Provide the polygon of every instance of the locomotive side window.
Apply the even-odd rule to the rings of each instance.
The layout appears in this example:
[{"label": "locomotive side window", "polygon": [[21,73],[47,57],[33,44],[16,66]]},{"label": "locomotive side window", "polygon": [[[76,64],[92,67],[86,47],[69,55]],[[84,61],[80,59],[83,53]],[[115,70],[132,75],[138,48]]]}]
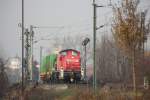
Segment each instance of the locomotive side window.
[{"label": "locomotive side window", "polygon": [[73,51],[72,52],[72,56],[77,56],[77,52]]},{"label": "locomotive side window", "polygon": [[66,56],[67,54],[67,52],[62,52],[61,54],[62,56]]}]

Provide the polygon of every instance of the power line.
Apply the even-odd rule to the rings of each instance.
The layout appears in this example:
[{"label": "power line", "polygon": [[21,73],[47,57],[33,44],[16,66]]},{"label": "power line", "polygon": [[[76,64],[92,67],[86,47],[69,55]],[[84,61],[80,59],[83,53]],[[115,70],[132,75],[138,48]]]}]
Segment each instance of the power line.
[{"label": "power line", "polygon": [[46,29],[52,29],[57,28],[55,29],[61,28],[65,28],[62,26],[35,26],[32,28],[39,28],[43,29],[41,28]]}]

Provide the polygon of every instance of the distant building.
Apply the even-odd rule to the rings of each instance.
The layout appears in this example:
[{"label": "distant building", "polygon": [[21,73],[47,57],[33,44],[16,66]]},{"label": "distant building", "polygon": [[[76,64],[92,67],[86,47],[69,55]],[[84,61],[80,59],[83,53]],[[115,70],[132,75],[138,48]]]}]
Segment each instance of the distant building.
[{"label": "distant building", "polygon": [[7,63],[5,67],[13,69],[17,69],[21,68],[21,59],[18,57],[11,57],[13,58],[9,58],[7,61]]},{"label": "distant building", "polygon": [[11,57],[13,58],[9,58],[7,61],[6,65],[5,66],[6,70],[5,70],[7,74],[10,85],[11,84],[17,83],[21,81],[21,59],[18,57]]}]

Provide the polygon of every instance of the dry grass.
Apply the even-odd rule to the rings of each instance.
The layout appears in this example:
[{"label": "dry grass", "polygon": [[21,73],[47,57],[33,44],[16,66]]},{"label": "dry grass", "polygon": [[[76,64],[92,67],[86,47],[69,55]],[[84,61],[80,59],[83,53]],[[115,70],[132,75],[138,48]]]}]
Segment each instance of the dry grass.
[{"label": "dry grass", "polygon": [[92,90],[88,89],[87,90],[83,89],[85,90],[81,89],[83,90],[79,89],[72,89],[75,91],[74,95],[63,98],[64,99],[60,98],[59,100],[150,100],[150,91],[145,91],[145,93],[143,92],[139,92],[139,91],[135,94],[134,92],[130,91],[113,90],[106,91],[104,90],[105,91],[101,90],[97,90],[97,91],[95,94]]},{"label": "dry grass", "polygon": [[[135,94],[131,91],[116,90],[114,89],[115,90],[110,90],[100,89],[96,91],[96,93],[93,92],[92,89],[81,88],[77,87],[71,87],[73,88],[69,88],[65,90],[61,90],[57,91],[52,89],[48,90],[45,90],[40,88],[36,88],[29,90],[31,91],[26,91],[24,95],[24,99],[22,100],[150,100],[150,90],[137,92],[137,94]],[[9,100],[13,100],[11,99],[6,99]],[[21,99],[17,99],[15,100],[19,100]]]},{"label": "dry grass", "polygon": [[[70,100],[133,100],[133,96],[128,95],[125,93],[124,93],[117,91],[110,91],[106,92],[102,91],[97,91],[96,93],[92,92],[89,90],[85,91],[81,90],[80,91],[75,94],[77,95],[72,96],[72,98],[67,99]],[[141,99],[136,99],[139,100],[143,100]]]}]

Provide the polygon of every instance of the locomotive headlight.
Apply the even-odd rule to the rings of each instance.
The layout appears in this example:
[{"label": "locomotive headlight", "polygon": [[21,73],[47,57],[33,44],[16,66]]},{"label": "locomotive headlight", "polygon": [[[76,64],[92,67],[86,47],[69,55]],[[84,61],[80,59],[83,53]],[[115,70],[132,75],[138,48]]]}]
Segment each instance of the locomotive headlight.
[{"label": "locomotive headlight", "polygon": [[60,73],[60,79],[63,79],[64,77],[64,71],[62,67],[61,66]]},{"label": "locomotive headlight", "polygon": [[78,58],[76,61],[75,59],[75,62],[79,62]]},{"label": "locomotive headlight", "polygon": [[84,70],[85,69],[81,68],[81,74],[82,78],[84,75]]}]

